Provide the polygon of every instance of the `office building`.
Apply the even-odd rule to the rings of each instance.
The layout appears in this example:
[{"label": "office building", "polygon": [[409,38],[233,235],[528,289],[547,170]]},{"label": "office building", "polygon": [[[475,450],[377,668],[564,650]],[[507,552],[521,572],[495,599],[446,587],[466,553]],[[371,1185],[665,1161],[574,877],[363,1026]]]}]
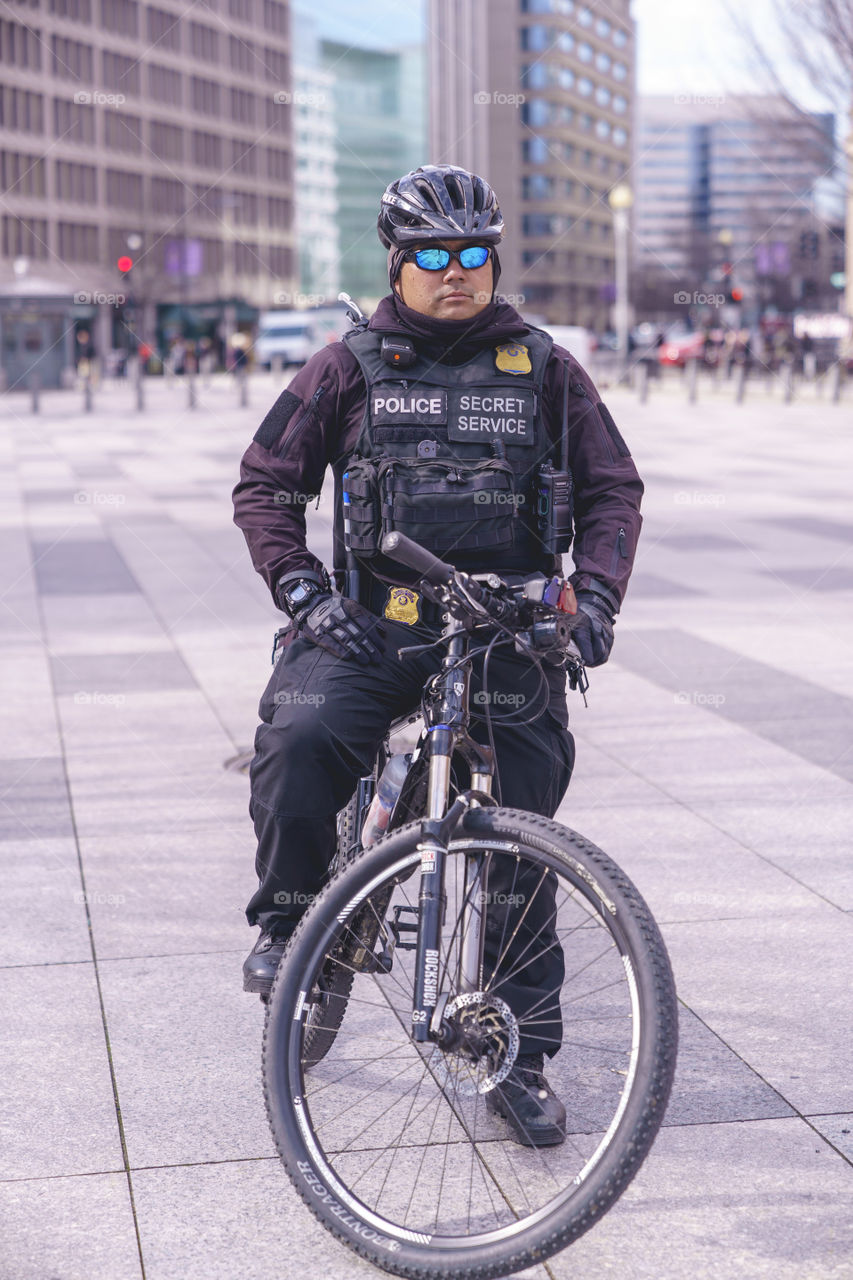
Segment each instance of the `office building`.
[{"label": "office building", "polygon": [[528,314],[556,324],[581,324],[599,330],[610,327],[615,280],[613,218],[608,202],[608,191],[624,180],[630,166],[632,106],[634,87],[634,24],[626,0],[430,0],[430,158],[480,171],[498,191],[508,233],[501,250],[502,274],[499,290]]},{"label": "office building", "polygon": [[[97,328],[100,349],[123,343],[129,323],[149,341],[178,331],[194,336],[240,323],[242,308],[269,305],[276,290],[295,287],[292,184],[292,116],[288,3],[283,0],[205,0],[189,8],[172,0],[31,0],[30,5],[7,6],[0,22],[0,174],[3,196],[0,279],[26,292],[26,279],[39,280],[77,299],[74,315]],[[128,294],[136,303],[134,314],[99,299]],[[135,262],[129,278],[123,278],[116,264],[124,255]]]}]

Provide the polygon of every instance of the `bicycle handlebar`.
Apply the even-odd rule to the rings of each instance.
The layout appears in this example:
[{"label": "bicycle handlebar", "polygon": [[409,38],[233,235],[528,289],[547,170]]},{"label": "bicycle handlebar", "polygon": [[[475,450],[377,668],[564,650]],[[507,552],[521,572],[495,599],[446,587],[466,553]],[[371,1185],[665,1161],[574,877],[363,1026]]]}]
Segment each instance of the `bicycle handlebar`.
[{"label": "bicycle handlebar", "polygon": [[391,532],[383,536],[380,548],[383,554],[412,569],[428,582],[436,586],[449,584],[455,572],[454,567],[442,561],[415,541],[398,532]]}]

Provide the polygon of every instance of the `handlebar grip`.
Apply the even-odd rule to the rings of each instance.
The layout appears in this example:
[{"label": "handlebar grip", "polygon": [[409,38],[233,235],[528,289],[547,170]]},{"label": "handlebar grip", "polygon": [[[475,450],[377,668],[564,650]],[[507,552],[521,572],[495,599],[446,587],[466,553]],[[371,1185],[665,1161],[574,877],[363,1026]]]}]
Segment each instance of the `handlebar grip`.
[{"label": "handlebar grip", "polygon": [[451,581],[454,571],[453,567],[439,559],[419,544],[399,532],[391,532],[383,536],[380,547],[382,554],[412,569],[428,582],[436,586],[446,584]]}]

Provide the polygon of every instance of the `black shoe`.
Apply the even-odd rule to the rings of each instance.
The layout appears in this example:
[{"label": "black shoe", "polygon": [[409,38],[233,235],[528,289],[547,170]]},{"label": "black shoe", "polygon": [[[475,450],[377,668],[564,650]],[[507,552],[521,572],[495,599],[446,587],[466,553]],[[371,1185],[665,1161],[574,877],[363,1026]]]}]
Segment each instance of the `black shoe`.
[{"label": "black shoe", "polygon": [[288,939],[268,932],[262,932],[243,965],[243,989],[247,992],[257,993],[264,997],[269,995],[275,975]]},{"label": "black shoe", "polygon": [[487,1109],[505,1118],[512,1139],[523,1145],[536,1147],[558,1145],[564,1142],[566,1134],[566,1113],[563,1105],[553,1092],[543,1073],[543,1055],[520,1055],[506,1079],[498,1086],[486,1094]]}]

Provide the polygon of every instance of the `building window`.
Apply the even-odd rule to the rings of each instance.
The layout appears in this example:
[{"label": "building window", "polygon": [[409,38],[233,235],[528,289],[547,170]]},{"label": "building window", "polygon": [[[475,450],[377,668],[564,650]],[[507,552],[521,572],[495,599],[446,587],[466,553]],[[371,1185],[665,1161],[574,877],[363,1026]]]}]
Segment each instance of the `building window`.
[{"label": "building window", "polygon": [[73,20],[87,23],[91,22],[91,0],[50,0],[49,9],[50,13]]},{"label": "building window", "polygon": [[290,180],[291,171],[290,156],[289,152],[273,148],[266,148],[267,177],[275,181],[286,182]]},{"label": "building window", "polygon": [[549,147],[544,139],[536,136],[523,139],[522,148],[522,153],[524,161],[531,164],[546,164],[549,159]]},{"label": "building window", "polygon": [[140,95],[140,63],[138,59],[127,57],[104,50],[102,54],[102,77],[105,88],[124,94]]},{"label": "building window", "polygon": [[180,72],[157,64],[150,63],[147,68],[149,97],[159,104],[166,104],[176,106],[181,106],[183,102],[182,83],[182,76]]},{"label": "building window", "polygon": [[265,125],[268,131],[286,133],[288,129],[287,107],[274,101],[272,95],[266,95],[265,100]]},{"label": "building window", "polygon": [[561,52],[570,53],[574,50],[575,44],[575,38],[569,31],[562,31],[558,34],[556,43]]},{"label": "building window", "polygon": [[267,249],[268,267],[270,274],[278,278],[289,278],[293,272],[293,253],[289,247],[280,245],[270,245]]},{"label": "building window", "polygon": [[133,152],[139,152],[142,148],[141,135],[142,123],[139,117],[126,113],[105,109],[104,114],[104,145],[111,149]]},{"label": "building window", "polygon": [[147,34],[149,42],[159,50],[180,51],[181,46],[180,37],[180,19],[177,15],[149,6],[147,13]]},{"label": "building window", "polygon": [[232,88],[230,94],[231,120],[236,123],[250,125],[254,125],[256,113],[256,100],[254,94],[240,89]]},{"label": "building window", "polygon": [[253,177],[257,175],[257,150],[253,141],[246,141],[234,138],[231,143],[231,167],[234,172]]},{"label": "building window", "polygon": [[599,106],[605,107],[609,104],[611,97],[611,92],[606,86],[598,85],[595,90],[595,100]]},{"label": "building window", "polygon": [[552,236],[560,234],[562,227],[562,220],[556,215],[541,213],[523,214],[522,221],[522,233],[527,236]]},{"label": "building window", "polygon": [[579,24],[584,27],[591,27],[593,22],[593,15],[590,9],[584,6],[579,9],[577,17]]},{"label": "building window", "polygon": [[202,239],[201,243],[203,269],[206,273],[215,274],[222,272],[224,265],[224,246],[222,240]]},{"label": "building window", "polygon": [[626,32],[619,28],[615,28],[613,32],[613,42],[616,47],[621,48],[625,47],[628,42],[628,37]]},{"label": "building window", "polygon": [[94,143],[94,110],[92,106],[56,98],[53,103],[54,133],[58,140],[86,143],[90,144]]},{"label": "building window", "polygon": [[151,200],[153,212],[157,214],[180,215],[184,212],[189,199],[189,194],[184,184],[178,180],[154,176],[151,181]]},{"label": "building window", "polygon": [[66,261],[73,261],[94,263],[99,261],[98,230],[97,225],[61,222],[57,224],[58,234],[58,250],[60,258]]},{"label": "building window", "polygon": [[190,51],[194,57],[213,63],[217,63],[219,59],[218,32],[202,23],[190,21]]},{"label": "building window", "polygon": [[0,90],[0,126],[7,129],[40,134],[44,132],[44,108],[42,95],[9,86],[2,86]]},{"label": "building window", "polygon": [[92,47],[79,42],[54,35],[51,38],[51,59],[53,75],[62,78],[91,83],[93,79],[93,52]]},{"label": "building window", "polygon": [[555,178],[546,175],[536,174],[523,177],[522,182],[522,199],[527,200],[544,200],[553,199],[555,194]]},{"label": "building window", "polygon": [[593,59],[594,54],[593,51],[592,46],[585,42],[581,42],[577,48],[577,56],[579,60],[585,63],[590,63]]},{"label": "building window", "polygon": [[284,37],[288,35],[287,6],[278,0],[263,0],[263,26],[268,31]]},{"label": "building window", "polygon": [[521,28],[520,36],[521,40],[521,48],[528,51],[541,52],[545,51],[550,45],[550,29],[540,24],[537,24]]},{"label": "building window", "polygon": [[192,162],[199,167],[221,169],[221,138],[217,135],[193,130],[191,137],[191,154]]},{"label": "building window", "polygon": [[262,62],[266,79],[278,83],[286,83],[289,78],[289,62],[288,55],[268,47],[264,50]]},{"label": "building window", "polygon": [[41,37],[40,32],[13,21],[0,20],[0,62],[22,68],[41,69]]},{"label": "building window", "polygon": [[613,128],[612,135],[612,140],[615,145],[620,146],[624,146],[627,141],[627,134],[624,128],[617,126]]},{"label": "building window", "polygon": [[18,218],[11,215],[4,215],[2,221],[2,253],[4,257],[11,258],[22,256],[37,260],[48,259],[48,247],[47,238],[48,234],[47,221],[42,219]]},{"label": "building window", "polygon": [[530,65],[526,65],[521,68],[521,84],[522,88],[531,89],[541,89],[546,87],[548,77],[546,65],[541,62]]},{"label": "building window", "polygon": [[288,228],[292,220],[292,202],[286,198],[271,196],[267,198],[267,225],[272,228]]},{"label": "building window", "polygon": [[138,5],[137,0],[101,0],[100,8],[101,24],[105,30],[119,34],[136,38],[138,34]]},{"label": "building window", "polygon": [[97,204],[97,172],[94,166],[58,160],[55,163],[55,193],[58,199],[80,203]]},{"label": "building window", "polygon": [[218,83],[200,77],[192,76],[190,80],[191,100],[192,109],[201,114],[217,117],[220,113],[220,87]]},{"label": "building window", "polygon": [[45,162],[43,158],[10,151],[0,151],[0,191],[11,194],[44,197],[46,193],[45,182]]},{"label": "building window", "polygon": [[261,70],[257,56],[255,45],[251,41],[232,35],[229,39],[229,57],[232,70],[241,71],[250,74],[258,74]]},{"label": "building window", "polygon": [[593,86],[592,82],[589,78],[584,76],[579,78],[577,82],[577,90],[579,94],[586,97],[590,96],[593,90]]},{"label": "building window", "polygon": [[627,78],[628,70],[626,65],[620,62],[614,62],[612,69],[613,78],[621,82]]},{"label": "building window", "polygon": [[596,21],[595,26],[596,34],[600,37],[605,38],[609,36],[612,28],[609,20],[604,17],[599,17]]},{"label": "building window", "polygon": [[107,169],[105,173],[106,183],[106,201],[109,206],[139,211],[142,206],[143,193],[141,176],[136,173],[111,169]]},{"label": "building window", "polygon": [[622,95],[614,95],[612,102],[612,108],[614,112],[622,114],[627,110],[627,101]]},{"label": "building window", "polygon": [[229,0],[229,13],[230,17],[249,24],[253,23],[253,0]]},{"label": "building window", "polygon": [[151,150],[158,159],[166,161],[180,161],[184,159],[183,137],[183,131],[180,127],[160,121],[151,121],[149,129],[149,143]]}]

